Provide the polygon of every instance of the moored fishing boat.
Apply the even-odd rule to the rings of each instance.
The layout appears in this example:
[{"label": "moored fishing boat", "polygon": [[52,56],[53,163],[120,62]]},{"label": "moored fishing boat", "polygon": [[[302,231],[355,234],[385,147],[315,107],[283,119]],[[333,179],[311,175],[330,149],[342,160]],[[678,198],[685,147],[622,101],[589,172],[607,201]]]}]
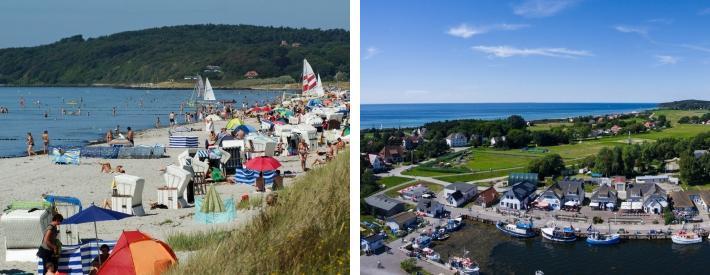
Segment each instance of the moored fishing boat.
[{"label": "moored fishing boat", "polygon": [[702,241],[702,237],[697,234],[693,232],[688,232],[684,230],[679,231],[672,234],[671,239],[675,244],[694,244],[701,243]]},{"label": "moored fishing boat", "polygon": [[459,257],[451,257],[448,262],[448,266],[456,270],[461,274],[471,275],[475,275],[479,274],[480,270],[479,265],[473,261],[469,258]]},{"label": "moored fishing boat", "polygon": [[434,251],[433,249],[429,248],[424,248],[423,250],[422,248],[422,252],[426,258],[432,261],[439,262],[441,261],[440,254]]},{"label": "moored fishing boat", "polygon": [[463,220],[462,217],[457,217],[459,218],[449,219],[447,222],[446,227],[446,231],[448,232],[452,232],[457,230],[460,229],[463,224]]},{"label": "moored fishing boat", "polygon": [[541,230],[542,236],[546,239],[557,242],[574,242],[577,238],[573,228],[571,227],[566,227],[562,228],[558,227],[549,227],[547,228],[542,228]]},{"label": "moored fishing boat", "polygon": [[619,234],[612,234],[611,232],[610,223],[609,228],[607,235],[602,233],[597,230],[593,230],[591,224],[588,230],[590,232],[586,240],[587,243],[591,245],[609,245],[621,243],[620,242],[621,239]]},{"label": "moored fishing boat", "polygon": [[620,242],[621,239],[619,234],[604,234],[597,231],[589,233],[589,234],[586,240],[587,243],[593,245],[609,245],[621,243]]},{"label": "moored fishing boat", "polygon": [[498,221],[496,224],[497,229],[506,234],[514,237],[521,238],[528,238],[535,237],[536,233],[532,229],[533,226],[532,221],[527,222],[520,220],[515,223],[515,224],[503,222],[504,221]]}]

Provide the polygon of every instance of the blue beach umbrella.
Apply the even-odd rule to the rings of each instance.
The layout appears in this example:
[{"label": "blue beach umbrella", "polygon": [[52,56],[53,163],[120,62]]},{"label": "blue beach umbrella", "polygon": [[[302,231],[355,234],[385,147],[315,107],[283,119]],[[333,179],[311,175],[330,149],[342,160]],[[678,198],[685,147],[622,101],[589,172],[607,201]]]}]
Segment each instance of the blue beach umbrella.
[{"label": "blue beach umbrella", "polygon": [[238,126],[234,129],[234,132],[239,132],[237,131],[242,130],[245,134],[249,134],[251,132],[255,132],[256,130],[256,128],[252,126],[243,124]]},{"label": "blue beach umbrella", "polygon": [[[96,239],[97,247],[98,249],[98,235],[97,231],[96,222],[100,221],[104,221],[119,220],[133,216],[131,215],[106,209],[98,207],[96,207],[92,202],[91,206],[70,217],[66,219],[61,223],[66,224],[78,224],[94,222],[95,235]],[[100,256],[99,259],[100,262]]]}]

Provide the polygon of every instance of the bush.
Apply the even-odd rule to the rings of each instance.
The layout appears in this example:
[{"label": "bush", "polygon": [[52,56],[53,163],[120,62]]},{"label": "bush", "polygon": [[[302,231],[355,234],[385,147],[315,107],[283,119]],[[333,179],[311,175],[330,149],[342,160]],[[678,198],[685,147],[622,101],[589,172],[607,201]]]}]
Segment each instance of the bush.
[{"label": "bush", "polygon": [[412,258],[405,260],[400,263],[401,268],[406,272],[410,274],[415,272],[418,271],[419,267],[416,264],[416,260]]},{"label": "bush", "polygon": [[604,222],[604,221],[601,217],[597,216],[596,216],[594,217],[593,218],[593,223],[596,224],[600,224]]},{"label": "bush", "polygon": [[675,219],[675,217],[670,208],[668,207],[664,209],[664,224],[667,225],[671,224]]}]

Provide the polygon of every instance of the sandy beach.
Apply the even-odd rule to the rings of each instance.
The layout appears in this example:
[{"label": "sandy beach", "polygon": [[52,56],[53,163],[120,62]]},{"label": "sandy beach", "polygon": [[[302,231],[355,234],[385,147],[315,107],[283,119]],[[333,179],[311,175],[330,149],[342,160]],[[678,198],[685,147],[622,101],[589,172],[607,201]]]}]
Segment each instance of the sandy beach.
[{"label": "sandy beach", "polygon": [[[166,148],[167,157],[160,159],[115,159],[81,158],[81,165],[53,165],[47,155],[0,159],[0,173],[3,179],[0,185],[0,205],[3,209],[13,201],[17,200],[40,201],[42,194],[50,194],[75,197],[81,200],[83,206],[87,207],[93,202],[98,205],[105,199],[110,198],[112,178],[117,174],[100,173],[100,162],[110,162],[112,166],[123,165],[127,174],[145,178],[145,185],[143,193],[143,204],[147,215],[140,217],[132,217],[119,221],[98,223],[98,237],[105,240],[117,240],[122,230],[138,229],[151,235],[156,238],[164,240],[174,232],[204,231],[219,227],[234,227],[245,224],[258,210],[238,210],[236,219],[233,223],[217,225],[207,225],[195,223],[192,218],[193,208],[175,209],[152,209],[148,206],[151,201],[157,201],[157,188],[164,185],[160,169],[170,164],[177,163],[177,155],[186,149],[180,148]],[[135,140],[136,145],[168,144],[168,127],[137,132]],[[232,197],[237,202],[243,193],[253,194],[255,189],[251,186],[239,184],[234,185],[224,183],[216,186],[223,199]],[[4,270],[15,269],[28,272],[35,272],[37,263],[21,262],[5,262],[5,250],[0,248],[0,267]],[[302,176],[302,170],[297,156],[281,156],[276,158],[282,163],[281,171],[293,171]],[[83,238],[94,238],[94,229],[92,224],[80,224],[78,233]],[[0,247],[5,247],[5,233],[0,229]],[[208,134],[199,130],[200,145],[204,142]],[[226,121],[216,121],[215,130],[225,126]],[[254,118],[245,120],[248,125],[258,126]],[[312,150],[308,163],[309,167],[316,154],[316,150]],[[187,126],[202,129],[204,124],[198,123]],[[288,185],[293,182],[293,178],[284,178],[284,184]],[[185,258],[186,253],[178,253],[181,258]]]}]

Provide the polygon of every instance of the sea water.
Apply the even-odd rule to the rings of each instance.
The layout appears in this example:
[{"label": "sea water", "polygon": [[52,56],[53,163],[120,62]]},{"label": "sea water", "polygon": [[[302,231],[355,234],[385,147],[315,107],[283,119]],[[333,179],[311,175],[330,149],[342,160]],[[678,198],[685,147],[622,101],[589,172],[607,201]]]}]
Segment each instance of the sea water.
[{"label": "sea water", "polygon": [[[190,99],[193,90],[147,90],[104,88],[92,87],[88,88],[66,87],[0,87],[0,106],[8,108],[10,113],[0,114],[0,157],[4,157],[24,155],[26,151],[25,141],[27,132],[31,132],[35,141],[35,150],[42,150],[42,132],[47,130],[51,139],[50,146],[81,146],[93,140],[103,138],[107,130],[120,126],[121,132],[125,134],[127,126],[137,130],[155,127],[156,119],[160,118],[161,126],[168,125],[168,116],[171,111],[176,113],[178,122],[184,122],[184,112],[195,112],[187,105],[180,114],[180,104]],[[235,107],[240,108],[245,100],[250,107],[257,103],[269,102],[281,96],[286,91],[215,90],[215,97],[220,100],[236,100]],[[20,97],[24,98],[25,108],[20,107]],[[70,115],[70,113],[80,111],[80,115]],[[113,107],[116,107],[116,115],[113,116]],[[62,115],[62,109],[66,111],[68,115]]]},{"label": "sea water", "polygon": [[589,115],[600,115],[618,113],[629,113],[635,111],[641,111],[656,108],[657,103],[451,103],[449,104],[365,104],[361,106],[361,129],[386,127],[387,128],[412,127],[420,126],[428,122],[461,119],[494,119],[505,118],[511,115],[520,115],[527,120],[552,119],[558,119]]}]

